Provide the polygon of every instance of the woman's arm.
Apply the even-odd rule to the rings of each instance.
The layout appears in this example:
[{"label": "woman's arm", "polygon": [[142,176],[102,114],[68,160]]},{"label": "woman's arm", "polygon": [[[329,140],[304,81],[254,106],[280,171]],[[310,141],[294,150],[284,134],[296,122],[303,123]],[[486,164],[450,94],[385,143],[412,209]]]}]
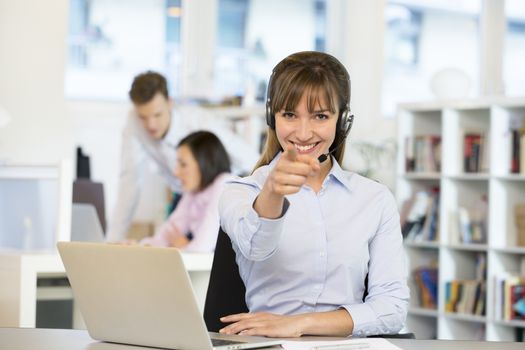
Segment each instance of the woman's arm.
[{"label": "woman's arm", "polygon": [[389,190],[385,188],[381,200],[381,215],[380,224],[376,233],[369,243],[369,251],[370,257],[368,273],[368,294],[364,303],[342,306],[352,315],[354,322],[353,334],[359,336],[382,334],[392,334],[397,333],[404,327],[410,293],[407,284],[407,275],[405,259],[405,253],[403,248],[399,217],[395,200]]},{"label": "woman's arm", "polygon": [[184,247],[189,242],[183,232],[187,232],[188,224],[188,210],[191,199],[189,195],[183,195],[175,210],[170,215],[166,221],[161,226],[154,236],[143,239],[140,243],[144,245],[161,246],[167,246],[165,247],[174,246],[180,248]]},{"label": "woman's arm", "polygon": [[299,337],[305,335],[334,336],[348,336],[352,334],[353,328],[353,320],[350,314],[344,309],[335,310],[335,311],[299,314],[297,315],[285,316],[262,312],[256,313],[246,313],[231,315],[221,318],[221,321],[227,323],[234,322],[220,330],[220,333],[264,336],[273,337]]}]

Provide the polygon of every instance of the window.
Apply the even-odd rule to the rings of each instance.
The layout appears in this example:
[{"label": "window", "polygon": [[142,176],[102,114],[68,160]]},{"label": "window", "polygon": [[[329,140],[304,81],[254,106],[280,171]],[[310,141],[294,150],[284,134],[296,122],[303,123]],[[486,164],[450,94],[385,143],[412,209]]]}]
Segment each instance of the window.
[{"label": "window", "polygon": [[152,69],[165,73],[169,81],[172,94],[176,94],[179,88],[176,77],[180,68],[180,42],[181,0],[130,0],[126,1],[104,0],[70,0],[70,18],[68,44],[68,59],[65,80],[66,96],[72,98],[127,99],[127,93],[133,77],[144,70]]},{"label": "window", "polygon": [[[217,96],[244,96],[248,99],[254,99],[263,100],[266,93],[266,84],[273,66],[284,57],[296,51],[307,50],[318,50],[323,51],[325,46],[325,27],[326,19],[325,0],[219,0],[217,39],[216,53],[214,67],[214,89]],[[282,20],[276,18],[276,14],[287,14]]]},{"label": "window", "polygon": [[507,20],[507,28],[504,45],[503,68],[503,76],[505,87],[505,93],[508,95],[525,95],[525,64],[525,2],[521,0],[506,0],[505,8]]},{"label": "window", "polygon": [[428,100],[436,98],[431,86],[432,80],[438,73],[447,71],[460,76],[470,88],[463,93],[473,96],[476,92],[479,66],[478,31],[478,24],[481,7],[481,0],[437,0],[424,2],[412,0],[389,0],[385,9],[386,32],[385,37],[385,59],[383,89],[383,112],[385,116],[394,117],[396,105],[401,102],[411,102],[419,100]]}]

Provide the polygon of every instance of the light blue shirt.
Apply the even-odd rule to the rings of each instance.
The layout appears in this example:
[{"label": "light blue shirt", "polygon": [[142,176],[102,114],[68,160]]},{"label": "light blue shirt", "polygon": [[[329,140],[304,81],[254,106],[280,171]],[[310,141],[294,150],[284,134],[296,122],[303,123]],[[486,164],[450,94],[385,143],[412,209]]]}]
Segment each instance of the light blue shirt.
[{"label": "light blue shirt", "polygon": [[[403,328],[406,317],[409,295],[399,216],[395,200],[387,187],[354,173],[343,171],[335,160],[319,192],[315,193],[310,187],[304,185],[298,193],[286,196],[282,218],[272,219],[260,218],[253,208],[254,201],[260,192],[267,177],[280,155],[268,165],[258,168],[251,176],[236,179],[226,184],[219,206],[222,227],[232,240],[241,277],[246,287],[246,303],[251,312],[265,311],[284,315],[330,311],[345,308],[353,318],[354,324],[353,336],[396,333]],[[363,304],[364,282],[368,273],[368,296]]]}]

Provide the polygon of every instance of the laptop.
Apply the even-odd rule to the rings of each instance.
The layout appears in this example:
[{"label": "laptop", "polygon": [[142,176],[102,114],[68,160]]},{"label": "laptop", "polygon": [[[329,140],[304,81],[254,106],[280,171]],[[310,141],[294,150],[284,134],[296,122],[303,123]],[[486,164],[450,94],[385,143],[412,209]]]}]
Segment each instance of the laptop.
[{"label": "laptop", "polygon": [[95,208],[92,204],[78,203],[73,203],[72,206],[71,229],[71,241],[98,242],[104,242],[104,235],[102,226],[99,219]]},{"label": "laptop", "polygon": [[74,298],[83,316],[89,335],[96,340],[145,346],[187,350],[224,350],[262,348],[281,344],[283,340],[260,337],[208,333],[202,315],[195,298],[189,277],[178,249],[83,242],[58,242],[57,246],[73,291]]}]

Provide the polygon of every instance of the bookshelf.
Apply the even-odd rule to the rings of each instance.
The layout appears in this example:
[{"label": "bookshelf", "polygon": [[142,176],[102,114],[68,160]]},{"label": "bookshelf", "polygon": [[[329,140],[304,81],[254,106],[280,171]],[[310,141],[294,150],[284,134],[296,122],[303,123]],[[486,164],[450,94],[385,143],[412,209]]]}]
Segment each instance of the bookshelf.
[{"label": "bookshelf", "polygon": [[[398,107],[398,144],[396,196],[399,204],[404,231],[411,297],[406,327],[420,339],[436,338],[441,339],[509,341],[523,341],[525,330],[525,319],[505,319],[502,303],[505,294],[504,281],[513,276],[522,276],[519,283],[525,282],[525,246],[518,244],[519,231],[517,227],[514,209],[516,205],[525,203],[525,163],[520,173],[513,172],[512,128],[525,127],[525,98],[494,98],[403,104]],[[427,288],[415,274],[423,268],[437,268],[437,298],[435,307],[421,301],[428,298],[422,290]],[[420,192],[433,193],[439,198],[432,202],[427,195],[428,207],[418,211],[431,225],[420,223],[419,230],[403,223],[416,222],[414,214],[418,196]],[[434,214],[430,209],[430,202],[437,206]],[[463,299],[460,291],[471,290]],[[475,310],[479,312],[459,312],[450,310]]]}]

